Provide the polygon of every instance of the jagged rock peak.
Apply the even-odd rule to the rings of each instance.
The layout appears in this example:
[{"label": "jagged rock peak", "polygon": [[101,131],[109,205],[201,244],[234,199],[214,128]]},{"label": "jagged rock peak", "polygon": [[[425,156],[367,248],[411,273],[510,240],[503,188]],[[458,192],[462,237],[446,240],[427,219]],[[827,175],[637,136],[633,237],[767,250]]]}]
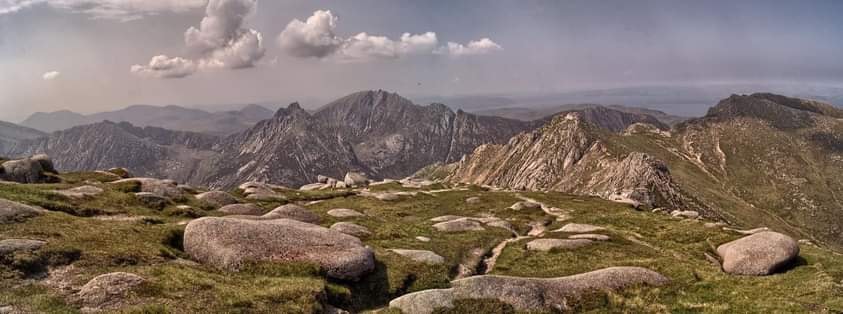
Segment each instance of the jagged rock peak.
[{"label": "jagged rock peak", "polygon": [[289,104],[287,108],[279,108],[276,112],[274,117],[283,117],[295,115],[304,115],[308,116],[310,114],[305,111],[298,102],[294,102]]}]

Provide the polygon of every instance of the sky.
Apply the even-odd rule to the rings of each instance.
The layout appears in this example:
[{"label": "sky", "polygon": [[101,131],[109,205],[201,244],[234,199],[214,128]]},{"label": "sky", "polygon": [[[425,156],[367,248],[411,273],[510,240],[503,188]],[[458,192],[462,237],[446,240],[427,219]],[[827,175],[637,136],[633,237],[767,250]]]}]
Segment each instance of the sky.
[{"label": "sky", "polygon": [[782,82],[843,86],[843,1],[624,1],[517,1],[311,0],[303,1],[265,0],[0,0],[0,120],[17,122],[37,111],[69,110],[86,113],[117,109],[134,104],[209,106],[228,104],[300,102],[311,109],[350,92],[369,89],[384,89],[410,95],[454,95],[550,92],[656,84],[701,84],[731,82],[753,83]]}]

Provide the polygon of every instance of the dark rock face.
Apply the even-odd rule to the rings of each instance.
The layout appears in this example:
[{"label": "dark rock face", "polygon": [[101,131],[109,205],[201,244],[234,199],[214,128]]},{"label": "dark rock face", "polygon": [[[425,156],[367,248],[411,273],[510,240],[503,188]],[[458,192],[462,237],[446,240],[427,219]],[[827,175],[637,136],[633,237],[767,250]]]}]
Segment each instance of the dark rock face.
[{"label": "dark rock face", "polygon": [[223,269],[236,270],[248,262],[281,262],[296,261],[317,263],[327,270],[327,275],[333,278],[356,280],[362,275],[374,269],[374,253],[357,238],[316,225],[288,219],[258,220],[249,220],[230,218],[217,218],[207,217],[191,221],[185,229],[184,238],[185,251],[198,261]]}]

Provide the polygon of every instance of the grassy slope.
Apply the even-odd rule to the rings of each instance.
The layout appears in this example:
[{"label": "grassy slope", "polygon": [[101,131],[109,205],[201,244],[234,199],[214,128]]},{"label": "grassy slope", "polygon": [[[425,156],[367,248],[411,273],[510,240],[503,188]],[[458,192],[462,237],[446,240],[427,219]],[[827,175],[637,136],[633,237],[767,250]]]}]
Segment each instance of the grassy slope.
[{"label": "grassy slope", "polygon": [[[523,233],[528,221],[547,218],[538,210],[514,212],[505,208],[518,200],[513,193],[484,191],[478,188],[427,195],[403,196],[400,201],[388,202],[330,191],[302,192],[286,191],[287,197],[305,201],[332,197],[307,207],[322,215],[323,225],[328,226],[338,220],[324,214],[331,208],[345,207],[364,212],[366,217],[348,219],[370,228],[374,235],[364,241],[375,249],[378,262],[376,271],[357,283],[328,281],[313,265],[258,265],[238,273],[229,273],[186,262],[180,249],[181,213],[172,210],[175,204],[160,212],[137,205],[132,197],[107,184],[107,193],[96,198],[76,202],[44,191],[78,184],[56,185],[0,186],[0,196],[42,206],[46,205],[79,215],[91,212],[74,210],[82,207],[96,209],[98,213],[148,216],[146,220],[106,220],[52,212],[20,224],[0,225],[0,239],[17,237],[47,240],[49,244],[32,256],[17,255],[13,265],[0,265],[0,305],[9,304],[36,312],[71,313],[79,311],[67,294],[58,290],[55,283],[34,279],[21,279],[22,272],[33,274],[46,265],[67,271],[60,278],[77,287],[99,274],[114,271],[126,271],[139,274],[149,281],[129,299],[125,312],[264,312],[309,313],[319,311],[325,302],[348,309],[363,310],[380,308],[394,296],[423,289],[447,287],[458,263],[475,247],[487,248],[510,236],[505,230],[490,228],[481,232],[448,234],[436,232],[428,220],[441,215],[452,214],[468,216],[490,214],[509,219]],[[700,222],[681,221],[656,214],[635,211],[625,206],[596,199],[555,194],[526,193],[531,197],[560,208],[573,210],[573,221],[607,226],[611,241],[569,252],[526,252],[521,243],[507,247],[493,273],[537,277],[564,276],[609,266],[638,265],[658,270],[673,279],[671,286],[655,289],[633,289],[620,294],[596,295],[579,303],[583,311],[654,312],[803,312],[825,310],[843,311],[843,294],[838,284],[843,278],[843,261],[830,251],[803,244],[800,265],[783,274],[760,278],[726,276],[707,262],[703,254],[718,244],[738,237],[720,230],[704,228]],[[389,252],[389,248],[428,249],[445,257],[446,264],[434,266],[413,262]],[[463,300],[452,313],[463,311],[506,312],[507,307],[493,302],[476,302]],[[214,215],[191,198],[183,202],[197,207],[193,215]],[[464,199],[478,195],[482,202],[468,205]],[[431,242],[416,241],[415,236],[430,236]],[[554,222],[549,229],[561,226],[561,222]],[[277,204],[261,204],[268,209]],[[547,237],[564,237],[551,233]],[[397,188],[393,185],[377,189]]]}]

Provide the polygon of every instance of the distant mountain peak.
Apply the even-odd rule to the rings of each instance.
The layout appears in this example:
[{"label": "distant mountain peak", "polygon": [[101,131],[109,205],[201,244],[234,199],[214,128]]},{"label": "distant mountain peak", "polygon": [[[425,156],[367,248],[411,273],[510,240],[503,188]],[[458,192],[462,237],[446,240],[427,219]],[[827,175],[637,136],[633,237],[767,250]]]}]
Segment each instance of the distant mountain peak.
[{"label": "distant mountain peak", "polygon": [[772,126],[783,129],[793,129],[813,126],[814,122],[812,115],[818,115],[836,118],[843,118],[843,110],[821,102],[788,97],[769,93],[757,93],[750,95],[742,95],[734,94],[720,102],[709,110],[705,118],[723,119],[738,118],[755,118],[769,122]]}]

